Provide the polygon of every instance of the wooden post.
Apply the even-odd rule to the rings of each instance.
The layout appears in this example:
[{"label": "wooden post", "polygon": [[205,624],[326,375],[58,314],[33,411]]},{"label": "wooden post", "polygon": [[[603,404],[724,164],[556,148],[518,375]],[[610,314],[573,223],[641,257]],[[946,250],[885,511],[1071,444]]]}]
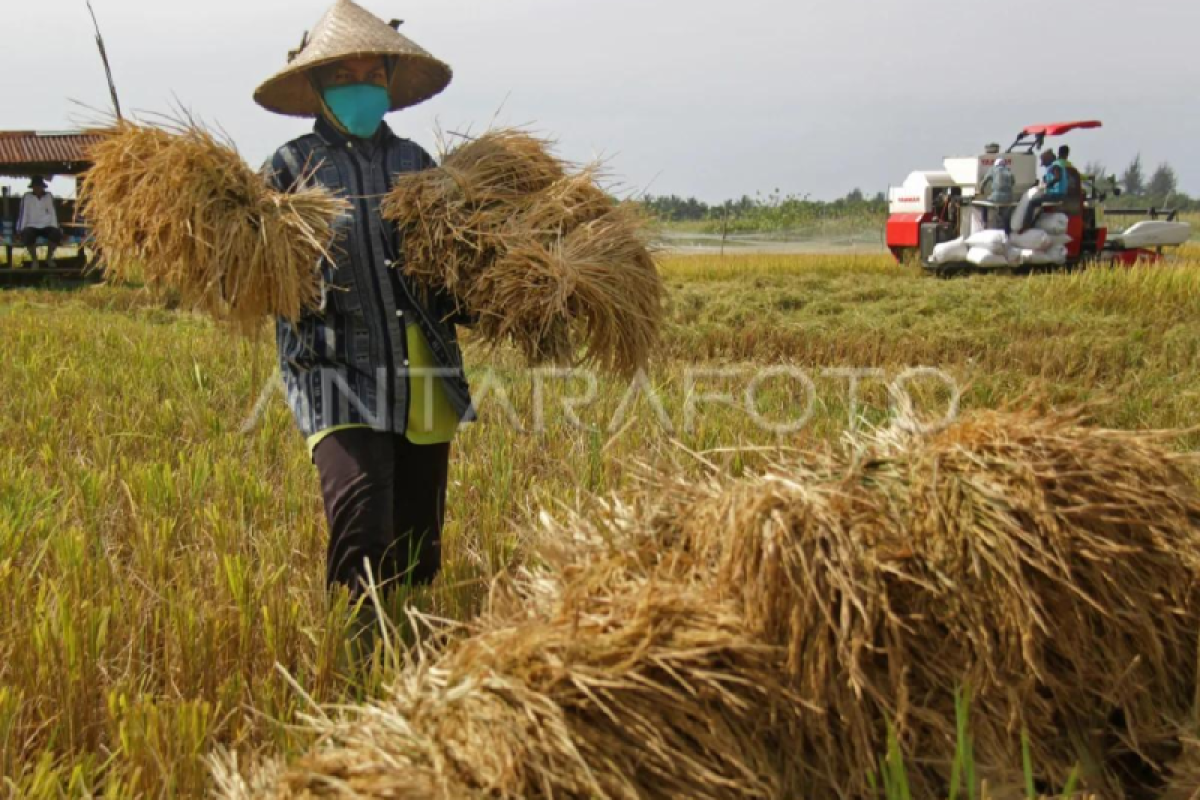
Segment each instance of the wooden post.
[{"label": "wooden post", "polygon": [[720,255],[723,259],[725,252],[725,247],[728,234],[729,206],[727,202],[724,208],[722,234],[720,253]]},{"label": "wooden post", "polygon": [[[0,222],[6,223],[11,221],[13,226],[13,231],[12,236],[15,238],[16,233],[15,228],[15,221],[11,214],[11,188],[6,186],[2,188],[3,204],[2,213],[0,213]],[[5,242],[6,259],[7,267],[13,268],[13,254],[12,239],[10,238]]]}]

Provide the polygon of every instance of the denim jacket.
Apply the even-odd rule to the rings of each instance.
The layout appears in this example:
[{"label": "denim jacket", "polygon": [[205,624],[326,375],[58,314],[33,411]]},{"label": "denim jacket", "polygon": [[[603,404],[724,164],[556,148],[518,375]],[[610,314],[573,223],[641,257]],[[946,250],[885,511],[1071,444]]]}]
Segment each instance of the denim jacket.
[{"label": "denim jacket", "polygon": [[1013,202],[1014,196],[1015,176],[1007,166],[994,165],[988,172],[981,185],[981,192],[990,192],[988,198],[990,202],[1000,204],[1008,204]]},{"label": "denim jacket", "polygon": [[377,430],[403,434],[407,423],[409,392],[406,322],[416,320],[430,346],[449,401],[464,422],[475,418],[456,332],[456,318],[451,300],[436,294],[424,299],[402,274],[402,231],[381,217],[380,204],[398,174],[423,170],[437,165],[419,145],[396,136],[385,123],[370,141],[347,137],[324,119],[318,119],[314,132],[281,146],[263,170],[276,189],[287,192],[301,185],[320,185],[349,201],[352,207],[337,221],[331,259],[320,264],[324,284],[320,311],[307,313],[295,323],[278,318],[276,328],[279,360],[287,401],[305,438],[335,426],[365,424]]}]

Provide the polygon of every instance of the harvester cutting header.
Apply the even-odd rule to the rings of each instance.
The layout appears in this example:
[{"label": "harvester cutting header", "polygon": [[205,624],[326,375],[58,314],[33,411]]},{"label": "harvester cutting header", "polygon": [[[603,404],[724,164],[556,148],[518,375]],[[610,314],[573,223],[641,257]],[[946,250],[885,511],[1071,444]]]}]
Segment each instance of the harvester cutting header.
[{"label": "harvester cutting header", "polygon": [[[912,172],[901,187],[890,190],[887,245],[898,261],[916,263],[937,272],[1065,266],[1104,261],[1127,264],[1162,260],[1163,248],[1181,245],[1191,238],[1190,225],[1176,221],[1175,211],[1152,209],[1126,209],[1110,211],[1111,217],[1119,214],[1149,217],[1115,234],[1106,224],[1104,204],[1110,194],[1120,194],[1114,180],[1079,174],[1065,155],[1046,148],[1046,140],[1074,131],[1102,127],[1098,120],[1032,125],[1023,129],[1005,154],[994,144],[981,156],[945,158],[942,170]],[[1047,171],[1045,183],[1038,179],[1038,161]]]}]

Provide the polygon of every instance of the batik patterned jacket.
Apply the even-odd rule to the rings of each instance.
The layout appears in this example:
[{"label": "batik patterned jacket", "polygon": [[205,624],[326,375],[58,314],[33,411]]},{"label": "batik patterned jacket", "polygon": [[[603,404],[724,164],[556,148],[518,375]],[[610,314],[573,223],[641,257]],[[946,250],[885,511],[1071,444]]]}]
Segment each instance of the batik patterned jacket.
[{"label": "batik patterned jacket", "polygon": [[311,133],[284,145],[263,169],[278,190],[287,191],[297,186],[318,184],[347,199],[352,207],[338,222],[332,262],[320,265],[325,283],[321,311],[307,314],[295,323],[277,319],[277,345],[287,401],[305,438],[342,425],[365,424],[377,430],[404,433],[408,415],[409,391],[406,325],[414,316],[433,352],[449,401],[464,422],[474,418],[457,335],[453,303],[438,294],[425,301],[401,274],[402,232],[381,217],[380,206],[396,175],[435,167],[435,162],[421,147],[394,134],[385,123],[371,141],[347,137],[322,118]]}]

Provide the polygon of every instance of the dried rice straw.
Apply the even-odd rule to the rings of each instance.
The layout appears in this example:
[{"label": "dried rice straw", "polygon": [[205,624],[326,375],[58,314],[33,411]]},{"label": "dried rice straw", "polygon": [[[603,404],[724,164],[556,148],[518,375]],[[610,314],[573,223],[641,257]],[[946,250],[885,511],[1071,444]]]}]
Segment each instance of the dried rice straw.
[{"label": "dried rice straw", "polygon": [[144,282],[148,287],[177,293],[183,305],[239,325],[254,326],[266,315],[294,320],[321,305],[321,278],[318,266],[333,238],[333,222],[346,206],[320,187],[287,193],[273,191],[261,175],[247,165],[229,142],[222,141],[191,119],[161,127],[125,122],[116,124],[90,153],[93,163],[81,187],[80,202],[110,280]]},{"label": "dried rice straw", "polygon": [[433,663],[418,664],[395,686],[385,703],[349,711],[339,720],[315,721],[323,744],[289,767],[263,797],[288,798],[312,797],[515,798],[538,797],[753,798],[781,796],[775,777],[780,753],[761,731],[764,721],[794,709],[773,668],[775,651],[750,640],[741,632],[740,620],[725,607],[703,603],[699,594],[679,585],[630,585],[617,581],[588,595],[584,608],[567,598],[552,617],[516,625],[495,621]]},{"label": "dried rice straw", "polygon": [[383,206],[384,215],[405,229],[405,273],[427,291],[445,292],[479,322],[479,333],[491,343],[514,342],[531,362],[590,363],[625,375],[645,366],[658,338],[662,315],[663,285],[645,241],[642,220],[630,209],[616,205],[598,185],[595,167],[570,174],[564,164],[550,155],[547,143],[520,131],[499,129],[452,149],[441,168],[400,177]]},{"label": "dried rice straw", "polygon": [[1028,731],[1038,775],[1052,786],[1082,761],[1090,788],[1105,797],[1138,796],[1179,753],[1180,725],[1192,717],[1197,687],[1196,662],[1200,617],[1200,496],[1184,463],[1150,436],[1087,428],[1072,416],[984,413],[929,437],[896,434],[869,441],[854,459],[784,465],[755,480],[657,490],[656,509],[642,513],[664,553],[684,552],[699,560],[720,601],[733,602],[756,637],[786,649],[785,670],[795,693],[824,711],[819,723],[800,727],[789,749],[809,772],[807,797],[863,796],[874,761],[886,748],[887,722],[895,725],[905,752],[920,758],[908,768],[915,797],[943,792],[955,749],[955,689],[969,690],[976,762],[994,786],[1020,785],[1020,731]]},{"label": "dried rice straw", "polygon": [[665,478],[629,503],[613,502],[548,526],[539,566],[502,591],[474,634],[406,671],[389,700],[315,724],[322,737],[305,759],[266,771],[265,797],[657,797],[865,798],[892,724],[904,748],[914,797],[943,793],[955,751],[955,689],[969,684],[975,761],[997,797],[1021,784],[1021,732],[1028,731],[1037,778],[1053,786],[1082,762],[1087,790],[1109,797],[1141,796],[1178,755],[1195,696],[1200,562],[1200,496],[1179,458],[1145,435],[1089,429],[1075,418],[986,413],[930,437],[878,437],[848,459],[818,456],[746,480],[700,483]]}]

